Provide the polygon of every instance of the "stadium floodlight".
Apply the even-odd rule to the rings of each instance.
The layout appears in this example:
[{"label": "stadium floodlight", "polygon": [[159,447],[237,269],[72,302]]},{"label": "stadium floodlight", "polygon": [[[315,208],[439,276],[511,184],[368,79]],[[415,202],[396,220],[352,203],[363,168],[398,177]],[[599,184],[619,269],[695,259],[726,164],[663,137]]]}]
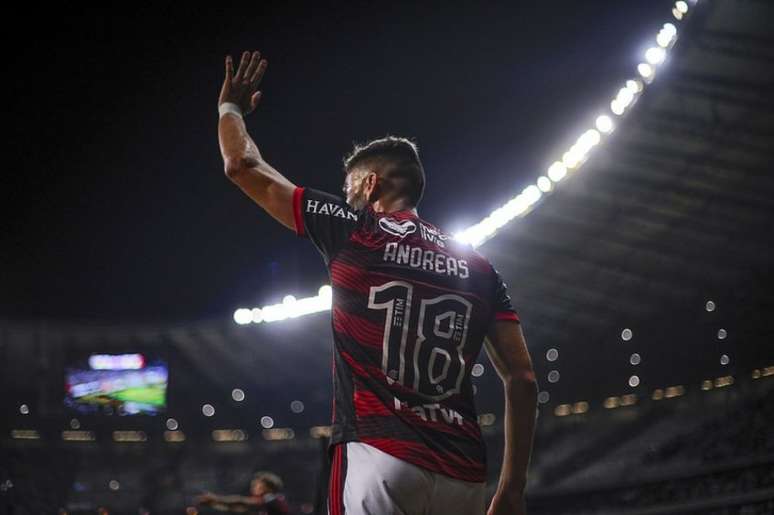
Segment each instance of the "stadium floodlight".
[{"label": "stadium floodlight", "polygon": [[625,110],[624,106],[620,103],[618,99],[617,98],[612,101],[610,105],[611,111],[615,114],[619,116],[624,114]]},{"label": "stadium floodlight", "polygon": [[620,103],[624,109],[630,106],[634,100],[634,93],[631,89],[627,87],[622,87],[619,91],[616,98]]},{"label": "stadium floodlight", "polygon": [[324,285],[319,288],[318,292],[318,296],[323,300],[328,300],[332,299],[332,287],[329,285]]},{"label": "stadium floodlight", "polygon": [[663,48],[667,48],[674,42],[676,38],[677,30],[675,26],[671,23],[665,23],[662,28],[659,32],[656,38],[657,44]]},{"label": "stadium floodlight", "polygon": [[648,79],[653,78],[654,71],[653,67],[649,64],[645,63],[640,63],[637,67],[638,72],[643,78]]},{"label": "stadium floodlight", "polygon": [[665,50],[659,46],[660,47],[654,47],[648,48],[645,54],[645,59],[652,65],[657,65],[661,64],[665,60],[666,54]]},{"label": "stadium floodlight", "polygon": [[601,142],[601,137],[600,132],[595,129],[589,129],[579,138],[578,143],[587,152],[592,148]]},{"label": "stadium floodlight", "polygon": [[551,191],[552,187],[552,183],[550,179],[546,176],[542,176],[538,178],[537,183],[537,187],[543,192],[547,192]]},{"label": "stadium floodlight", "polygon": [[550,179],[555,182],[559,182],[561,180],[566,176],[567,170],[563,162],[555,161],[548,169],[547,174]]},{"label": "stadium floodlight", "polygon": [[688,12],[688,4],[684,1],[680,0],[675,3],[675,9],[677,9],[680,13],[685,14]]},{"label": "stadium floodlight", "polygon": [[298,298],[292,295],[285,295],[281,303],[263,306],[262,308],[242,308],[235,310],[233,317],[237,324],[244,325],[255,323],[274,322],[325,311],[330,309],[332,301],[332,288],[328,285],[322,285],[318,291],[318,295],[312,297]]},{"label": "stadium floodlight", "polygon": [[539,200],[542,195],[541,191],[534,185],[530,185],[523,190],[522,194],[526,200],[529,204],[533,204]]},{"label": "stadium floodlight", "polygon": [[240,325],[244,325],[248,324],[253,321],[253,317],[252,310],[245,308],[240,308],[235,311],[233,317],[234,321]]},{"label": "stadium floodlight", "polygon": [[679,11],[676,7],[672,9],[672,13],[676,20],[682,20],[683,16],[683,12]]},{"label": "stadium floodlight", "polygon": [[606,115],[601,115],[596,118],[595,125],[596,127],[601,133],[608,134],[614,129],[614,125],[611,118]]},{"label": "stadium floodlight", "polygon": [[575,168],[580,165],[583,157],[576,146],[574,144],[568,151],[563,154],[562,161],[566,168],[566,169],[570,170]]},{"label": "stadium floodlight", "polygon": [[642,82],[638,80],[631,79],[626,81],[625,87],[629,90],[635,95],[643,91],[644,86]]}]

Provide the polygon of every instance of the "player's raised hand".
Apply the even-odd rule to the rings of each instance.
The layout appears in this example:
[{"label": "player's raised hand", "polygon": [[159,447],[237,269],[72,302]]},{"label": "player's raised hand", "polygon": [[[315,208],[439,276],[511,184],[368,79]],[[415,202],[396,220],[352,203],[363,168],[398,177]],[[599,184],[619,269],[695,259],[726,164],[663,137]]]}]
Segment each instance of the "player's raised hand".
[{"label": "player's raised hand", "polygon": [[219,107],[223,102],[230,102],[239,105],[244,115],[251,113],[257,106],[262,94],[258,88],[267,66],[267,61],[262,59],[259,51],[250,52],[244,51],[237,70],[234,74],[232,58],[228,54],[225,59],[225,76],[218,102]]}]

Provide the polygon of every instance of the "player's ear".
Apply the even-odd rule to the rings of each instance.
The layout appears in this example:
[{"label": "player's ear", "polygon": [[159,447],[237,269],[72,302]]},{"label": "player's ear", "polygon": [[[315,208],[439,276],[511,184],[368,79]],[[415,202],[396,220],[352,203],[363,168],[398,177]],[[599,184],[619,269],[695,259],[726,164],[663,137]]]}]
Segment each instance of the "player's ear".
[{"label": "player's ear", "polygon": [[365,195],[369,203],[371,203],[379,199],[382,193],[381,188],[381,182],[379,177],[377,173],[370,171],[364,180],[364,189]]}]

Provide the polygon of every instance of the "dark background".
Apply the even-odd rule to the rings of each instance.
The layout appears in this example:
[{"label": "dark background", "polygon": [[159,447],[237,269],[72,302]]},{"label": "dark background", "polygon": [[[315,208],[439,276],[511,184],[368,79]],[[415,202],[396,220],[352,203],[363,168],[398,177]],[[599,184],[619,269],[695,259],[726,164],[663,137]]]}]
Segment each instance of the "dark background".
[{"label": "dark background", "polygon": [[662,25],[671,2],[552,2],[518,5],[460,5],[364,4],[350,7],[304,6],[232,8],[207,13],[189,6],[142,8],[120,11],[41,10],[21,19],[34,28],[21,46],[17,41],[8,53],[8,163],[0,247],[0,311],[5,317],[129,321],[167,321],[229,316],[236,307],[278,302],[283,294],[311,295],[326,279],[325,269],[314,248],[274,222],[225,178],[217,142],[217,101],[227,52],[237,59],[243,50],[260,49],[269,62],[261,105],[248,119],[248,128],[267,160],[295,183],[338,192],[342,181],[341,160],[355,142],[397,133],[417,140],[430,183],[420,214],[451,232],[476,222],[540,175],[632,73],[648,41]]}]

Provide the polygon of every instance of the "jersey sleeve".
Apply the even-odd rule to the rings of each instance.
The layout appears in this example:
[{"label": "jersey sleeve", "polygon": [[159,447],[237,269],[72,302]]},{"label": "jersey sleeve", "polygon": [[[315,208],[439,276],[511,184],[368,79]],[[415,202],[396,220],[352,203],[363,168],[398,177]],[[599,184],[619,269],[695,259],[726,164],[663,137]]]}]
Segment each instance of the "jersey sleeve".
[{"label": "jersey sleeve", "polygon": [[293,206],[295,230],[297,235],[303,237],[308,237],[318,249],[327,263],[345,244],[356,227],[358,219],[358,213],[352,210],[342,198],[312,188],[296,187],[293,196]]},{"label": "jersey sleeve", "polygon": [[507,287],[500,275],[493,267],[492,270],[494,274],[495,283],[493,303],[493,320],[509,320],[521,323],[520,317],[515,309],[512,305],[511,298],[508,293]]}]

